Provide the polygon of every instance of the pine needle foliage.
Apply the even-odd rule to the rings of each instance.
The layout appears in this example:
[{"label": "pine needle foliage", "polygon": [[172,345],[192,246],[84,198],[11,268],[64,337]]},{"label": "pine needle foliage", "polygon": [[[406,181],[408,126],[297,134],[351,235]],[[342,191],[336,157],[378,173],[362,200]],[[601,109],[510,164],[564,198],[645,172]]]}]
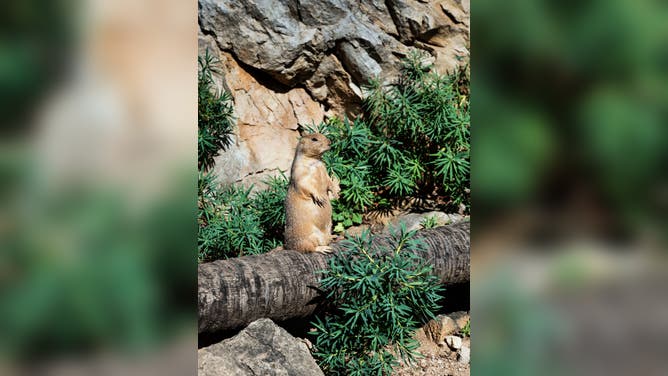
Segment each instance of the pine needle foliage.
[{"label": "pine needle foliage", "polygon": [[459,333],[463,336],[466,337],[470,337],[471,333],[470,322],[470,320],[468,320],[464,327],[461,329]]},{"label": "pine needle foliage", "polygon": [[213,166],[213,159],[221,150],[225,150],[230,146],[233,127],[233,108],[231,95],[226,91],[216,91],[212,73],[216,72],[215,64],[216,60],[207,49],[204,56],[198,56],[198,169],[207,170]]},{"label": "pine needle foliage", "polygon": [[373,237],[367,232],[342,242],[343,249],[329,260],[329,269],[322,271],[321,287],[327,292],[327,298],[336,308],[327,315],[318,318],[312,323],[316,330],[310,333],[315,336],[315,357],[327,375],[390,375],[399,358],[411,362],[417,356],[416,349],[418,345],[412,334],[421,324],[434,317],[434,312],[438,309],[442,287],[435,276],[431,275],[432,267],[424,261],[420,254],[424,249],[424,244],[413,236],[415,232],[407,232],[405,227],[392,229],[389,243],[379,246],[373,243]]},{"label": "pine needle foliage", "polygon": [[269,178],[265,183],[267,186],[265,190],[252,194],[252,188],[245,188],[237,186],[232,186],[220,188],[215,184],[212,174],[200,172],[199,185],[198,220],[199,225],[198,240],[198,261],[203,262],[266,252],[282,244],[285,215],[283,204],[287,191],[288,179],[283,175]]},{"label": "pine needle foliage", "polygon": [[438,226],[438,219],[437,217],[432,215],[423,219],[420,224],[423,229],[429,229],[434,228]]},{"label": "pine needle foliage", "polygon": [[467,190],[470,185],[469,171],[470,125],[468,98],[468,76],[464,69],[452,75],[440,75],[432,71],[432,66],[423,63],[423,55],[413,54],[404,60],[400,76],[395,83],[386,88],[378,82],[371,82],[368,96],[364,103],[366,121],[371,132],[382,146],[371,151],[371,160],[376,171],[375,176],[382,176],[381,187],[387,189],[387,198],[394,198],[407,195],[429,196],[435,192],[446,197],[448,205],[455,208],[462,204],[468,208],[470,204]]},{"label": "pine needle foliage", "polygon": [[335,231],[340,231],[349,226],[361,223],[361,214],[370,209],[386,209],[408,196],[435,199],[445,210],[458,211],[462,204],[467,212],[470,207],[470,148],[469,77],[467,71],[463,69],[452,75],[440,75],[432,71],[432,66],[423,63],[423,56],[416,54],[408,57],[403,63],[400,77],[392,84],[384,87],[378,79],[369,83],[364,104],[364,115],[352,120],[334,118],[307,129],[324,133],[332,140],[332,149],[323,158],[330,172],[340,179],[341,191],[340,199],[333,204]]}]

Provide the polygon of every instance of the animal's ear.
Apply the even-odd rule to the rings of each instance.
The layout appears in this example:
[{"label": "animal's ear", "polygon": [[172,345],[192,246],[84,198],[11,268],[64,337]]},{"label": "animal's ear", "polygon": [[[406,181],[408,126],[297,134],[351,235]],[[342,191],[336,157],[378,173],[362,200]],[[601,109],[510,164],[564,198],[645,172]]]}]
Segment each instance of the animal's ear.
[{"label": "animal's ear", "polygon": [[310,134],[310,133],[303,125],[299,124],[297,129],[301,137],[303,137]]}]

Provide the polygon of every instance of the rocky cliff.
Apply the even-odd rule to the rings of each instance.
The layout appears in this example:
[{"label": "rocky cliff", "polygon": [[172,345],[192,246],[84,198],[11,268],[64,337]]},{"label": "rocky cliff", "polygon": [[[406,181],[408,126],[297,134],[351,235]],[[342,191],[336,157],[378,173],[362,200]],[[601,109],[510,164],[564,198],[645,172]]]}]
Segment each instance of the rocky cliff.
[{"label": "rocky cliff", "polygon": [[234,146],[216,158],[215,172],[222,183],[241,182],[245,184],[258,183],[268,175],[289,170],[298,136],[297,125],[318,123],[327,117],[359,114],[363,86],[375,76],[387,82],[397,74],[401,59],[413,50],[425,50],[439,73],[452,72],[469,61],[469,0],[216,0],[199,0],[199,51],[201,55],[207,49],[220,60],[216,84],[232,93],[237,120]]}]

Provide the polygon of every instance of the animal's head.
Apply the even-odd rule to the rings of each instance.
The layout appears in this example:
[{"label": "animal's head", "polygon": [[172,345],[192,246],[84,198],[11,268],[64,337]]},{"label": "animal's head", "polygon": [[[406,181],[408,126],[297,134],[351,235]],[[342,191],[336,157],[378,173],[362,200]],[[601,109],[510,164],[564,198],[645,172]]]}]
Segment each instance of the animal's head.
[{"label": "animal's head", "polygon": [[320,133],[309,133],[303,134],[298,146],[298,152],[300,152],[304,155],[310,157],[317,158],[321,157],[324,152],[330,150],[330,146],[331,142],[324,135]]}]

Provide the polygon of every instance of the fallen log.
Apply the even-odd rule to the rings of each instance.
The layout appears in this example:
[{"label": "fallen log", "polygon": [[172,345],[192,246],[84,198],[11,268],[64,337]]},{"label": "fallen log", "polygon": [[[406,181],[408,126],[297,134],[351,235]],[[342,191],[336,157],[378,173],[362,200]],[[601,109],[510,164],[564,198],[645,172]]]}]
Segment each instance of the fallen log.
[{"label": "fallen log", "polygon": [[[327,260],[332,255],[312,254],[303,254],[290,250],[286,250],[259,255],[247,256],[201,264],[198,268],[198,333],[211,333],[243,327],[260,318],[269,318],[275,321],[282,321],[311,315],[317,307],[322,293],[318,290],[320,276],[315,272],[327,268]],[[441,284],[452,284],[470,281],[470,253],[469,222],[419,231],[415,236],[422,239],[426,245],[426,251],[421,255],[433,265],[433,274],[439,277]],[[373,242],[386,242],[387,238],[379,236]],[[334,252],[338,252],[339,244],[333,244]]]}]

